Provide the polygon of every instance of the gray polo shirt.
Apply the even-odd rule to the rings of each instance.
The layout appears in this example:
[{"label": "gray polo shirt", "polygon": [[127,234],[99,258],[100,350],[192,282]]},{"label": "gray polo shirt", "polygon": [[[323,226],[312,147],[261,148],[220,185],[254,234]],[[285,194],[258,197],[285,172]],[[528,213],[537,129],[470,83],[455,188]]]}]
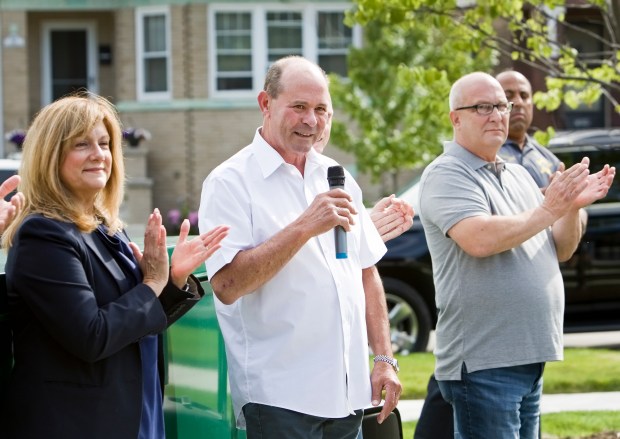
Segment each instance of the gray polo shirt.
[{"label": "gray polo shirt", "polygon": [[435,372],[437,380],[460,380],[462,364],[465,363],[469,372],[479,370],[558,360],[563,358],[562,342],[564,301],[563,283],[550,227],[515,248],[486,258],[471,257],[446,235],[453,225],[466,218],[481,215],[513,215],[539,206],[543,196],[525,168],[498,160],[498,164],[485,162],[454,142],[446,142],[443,153],[426,168],[421,179],[419,199],[419,212],[431,253],[438,311]]}]

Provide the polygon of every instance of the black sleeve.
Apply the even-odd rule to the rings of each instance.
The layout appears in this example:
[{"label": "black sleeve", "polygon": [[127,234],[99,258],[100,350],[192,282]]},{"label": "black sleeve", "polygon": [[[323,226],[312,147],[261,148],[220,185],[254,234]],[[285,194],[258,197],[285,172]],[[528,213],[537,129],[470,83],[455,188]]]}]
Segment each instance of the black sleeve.
[{"label": "black sleeve", "polygon": [[160,295],[159,299],[167,318],[167,326],[171,325],[193,307],[205,294],[203,289],[198,279],[191,274],[188,280],[189,290],[185,291],[176,287],[170,280]]}]

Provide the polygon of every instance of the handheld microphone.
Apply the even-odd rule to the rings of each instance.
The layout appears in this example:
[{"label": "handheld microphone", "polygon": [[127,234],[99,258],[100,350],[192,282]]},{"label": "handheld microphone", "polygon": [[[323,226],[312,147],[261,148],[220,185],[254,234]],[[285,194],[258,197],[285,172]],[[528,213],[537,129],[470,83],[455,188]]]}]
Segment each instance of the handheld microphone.
[{"label": "handheld microphone", "polygon": [[[341,226],[336,226],[334,230],[335,238],[335,247],[336,259],[344,259],[348,257],[347,250],[347,238],[345,229]],[[345,176],[343,166],[332,166],[328,168],[327,177],[330,189],[339,188],[344,189]]]}]

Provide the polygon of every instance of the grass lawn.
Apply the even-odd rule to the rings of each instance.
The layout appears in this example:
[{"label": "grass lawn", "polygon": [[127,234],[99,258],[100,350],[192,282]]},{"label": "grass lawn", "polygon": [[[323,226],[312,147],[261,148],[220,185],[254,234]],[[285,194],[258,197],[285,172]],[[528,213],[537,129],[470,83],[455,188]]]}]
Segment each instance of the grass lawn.
[{"label": "grass lawn", "polygon": [[[575,348],[566,348],[564,361],[547,363],[544,375],[544,394],[614,391],[620,391],[620,351],[607,349]],[[560,438],[577,438],[603,432],[620,432],[620,412],[565,412],[544,414],[542,418],[543,439]],[[410,355],[397,357],[401,368],[399,375],[403,388],[401,399],[423,399],[426,394],[426,385],[434,367],[434,358],[432,353],[415,353]],[[403,423],[403,438],[412,439],[416,421]]]},{"label": "grass lawn", "polygon": [[[604,432],[616,432],[620,433],[620,412],[604,411],[602,412],[569,412],[544,414],[542,417],[542,427],[543,439],[560,438],[576,438]],[[408,439],[412,439],[417,421],[403,422],[403,438]]]},{"label": "grass lawn", "polygon": [[[620,391],[620,351],[607,349],[575,348],[566,348],[564,361],[547,363],[544,374],[544,393],[548,394],[557,393],[571,393],[609,391]],[[403,391],[401,399],[423,399],[426,394],[426,385],[434,367],[434,358],[432,353],[415,353],[405,356],[397,356],[400,366],[399,377],[403,386]]]}]

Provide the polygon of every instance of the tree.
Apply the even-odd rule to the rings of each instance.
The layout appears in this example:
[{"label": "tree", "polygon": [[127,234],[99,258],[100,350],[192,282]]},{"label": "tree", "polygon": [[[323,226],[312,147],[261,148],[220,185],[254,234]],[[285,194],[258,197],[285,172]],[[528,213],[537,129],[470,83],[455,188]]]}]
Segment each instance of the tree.
[{"label": "tree", "polygon": [[[365,44],[363,48],[352,49],[348,58],[348,78],[331,77],[331,93],[337,112],[332,129],[331,142],[339,148],[354,154],[360,171],[370,174],[376,182],[386,171],[392,175],[392,192],[398,188],[398,174],[400,170],[418,167],[431,161],[442,149],[441,141],[451,138],[451,126],[448,116],[448,96],[451,83],[465,73],[475,70],[487,70],[497,61],[492,51],[484,47],[473,50],[462,28],[454,28],[448,16],[428,16],[417,21],[415,26],[385,26],[381,20],[369,20],[364,23]],[[337,115],[346,114],[347,124]]]},{"label": "tree", "polygon": [[[510,0],[356,0],[356,10],[348,19],[363,26],[378,23],[391,29],[412,29],[420,22],[434,21],[442,30],[461,34],[466,38],[471,51],[486,50],[524,62],[542,71],[546,77],[547,92],[537,92],[534,97],[537,108],[549,111],[555,110],[563,103],[571,108],[594,103],[602,96],[613,104],[615,111],[620,113],[618,98],[620,94],[620,4],[617,0]],[[602,35],[565,21],[567,7],[587,9],[595,13],[591,15],[604,29]],[[593,53],[581,53],[560,37],[568,32],[596,40],[602,49]],[[497,29],[508,29],[509,35],[501,33]]]}]

